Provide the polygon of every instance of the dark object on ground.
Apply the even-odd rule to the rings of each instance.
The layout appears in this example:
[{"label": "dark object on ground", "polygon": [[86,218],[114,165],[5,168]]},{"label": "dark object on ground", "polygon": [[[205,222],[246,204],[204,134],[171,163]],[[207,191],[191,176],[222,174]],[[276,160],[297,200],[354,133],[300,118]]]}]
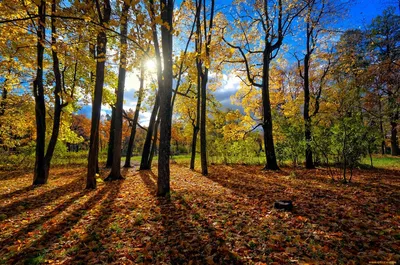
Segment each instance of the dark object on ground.
[{"label": "dark object on ground", "polygon": [[291,211],[293,209],[293,205],[292,201],[288,200],[282,200],[278,201],[275,201],[274,204],[274,208],[277,209],[282,209],[286,211]]}]

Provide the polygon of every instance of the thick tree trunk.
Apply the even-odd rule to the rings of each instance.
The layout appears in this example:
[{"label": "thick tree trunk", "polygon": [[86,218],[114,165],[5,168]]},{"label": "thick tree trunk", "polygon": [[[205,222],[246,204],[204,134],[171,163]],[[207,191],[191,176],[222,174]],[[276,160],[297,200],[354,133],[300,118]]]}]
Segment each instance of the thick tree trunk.
[{"label": "thick tree trunk", "polygon": [[173,29],[173,18],[174,0],[161,0],[161,18],[164,23],[161,27],[162,48],[163,54],[163,72],[162,87],[160,87],[160,111],[159,115],[161,120],[160,125],[160,137],[158,161],[158,171],[157,192],[157,196],[169,196],[170,188],[170,166],[169,162],[170,152],[171,128],[172,117],[171,108],[173,77],[173,68],[172,70],[173,63],[172,59],[173,41],[173,37],[172,33]]},{"label": "thick tree trunk", "polygon": [[267,162],[264,169],[275,170],[280,170],[277,163],[274,145],[273,136],[273,132],[272,119],[270,99],[269,92],[269,81],[270,59],[270,55],[271,53],[267,47],[263,57],[263,74],[262,91],[263,113],[263,117],[264,121],[262,126],[264,133],[264,143],[266,154],[266,158]]},{"label": "thick tree trunk", "polygon": [[[107,37],[103,29],[97,36],[97,51],[96,76],[94,94],[94,98],[92,108],[92,114],[91,127],[90,142],[88,160],[87,180],[86,189],[96,189],[96,167],[98,167],[99,134],[100,117],[101,109],[102,96],[104,81],[104,75],[105,69]],[[106,23],[109,21],[111,13],[111,8],[109,0],[104,0],[104,16],[102,20],[101,19],[101,24]]]},{"label": "thick tree trunk", "polygon": [[116,112],[115,117],[114,131],[115,133],[114,137],[113,152],[113,159],[112,168],[109,176],[104,180],[113,180],[124,179],[121,175],[121,152],[122,138],[123,106],[124,94],[126,71],[127,43],[128,19],[128,13],[130,6],[127,2],[124,2],[121,19],[121,51],[119,73],[118,79],[118,83],[117,100],[115,108]]},{"label": "thick tree trunk", "polygon": [[45,114],[46,116],[45,107],[44,91],[43,80],[43,59],[45,40],[45,27],[46,5],[45,1],[41,0],[38,9],[39,20],[38,24],[37,35],[38,39],[37,44],[37,65],[36,78],[33,83],[33,89],[35,101],[36,132],[36,140],[35,163],[33,185],[43,184],[47,183],[46,175],[45,162],[45,141],[46,125]]},{"label": "thick tree trunk", "polygon": [[206,91],[208,79],[208,68],[205,68],[205,71],[201,81],[201,109],[200,114],[201,112],[200,123],[200,143],[201,167],[202,175],[206,176],[208,173],[207,152],[206,128],[206,109],[207,93]]},{"label": "thick tree trunk", "polygon": [[[112,110],[110,126],[110,130],[109,134],[110,134],[109,138],[107,154],[106,167],[106,168],[110,168],[112,167],[113,159],[113,150],[115,134],[115,128],[116,110],[115,106],[111,106]],[[116,94],[118,93],[116,89]]]},{"label": "thick tree trunk", "polygon": [[151,149],[151,144],[153,136],[157,114],[159,110],[160,106],[160,98],[159,93],[161,92],[157,92],[156,99],[151,115],[147,132],[145,142],[143,148],[140,167],[140,170],[147,170],[151,169],[151,164],[150,166],[149,160]]},{"label": "thick tree trunk", "polygon": [[144,62],[141,63],[140,78],[140,86],[139,90],[138,99],[135,110],[134,117],[132,121],[132,125],[131,132],[128,144],[127,152],[124,167],[127,168],[131,167],[131,160],[133,148],[136,132],[137,124],[138,122],[141,105],[144,95],[144,73],[145,69],[144,66]]}]

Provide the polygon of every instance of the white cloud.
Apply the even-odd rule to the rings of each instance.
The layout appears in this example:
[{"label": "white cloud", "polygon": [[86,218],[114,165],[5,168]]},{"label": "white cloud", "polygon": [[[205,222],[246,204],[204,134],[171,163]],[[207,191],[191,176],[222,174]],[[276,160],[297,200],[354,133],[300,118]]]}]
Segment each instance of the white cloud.
[{"label": "white cloud", "polygon": [[225,85],[220,89],[225,92],[228,91],[232,91],[232,93],[236,92],[239,88],[241,82],[242,82],[240,78],[235,74],[233,73],[231,73],[227,75],[225,74],[223,75],[223,79],[225,83]]}]

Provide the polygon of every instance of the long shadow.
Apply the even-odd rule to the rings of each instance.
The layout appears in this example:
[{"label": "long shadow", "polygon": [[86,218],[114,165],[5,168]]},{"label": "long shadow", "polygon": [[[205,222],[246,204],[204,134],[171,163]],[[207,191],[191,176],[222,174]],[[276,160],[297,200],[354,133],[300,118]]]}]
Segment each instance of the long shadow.
[{"label": "long shadow", "polygon": [[[167,198],[159,198],[160,209],[162,225],[162,238],[156,238],[151,241],[148,251],[153,251],[152,257],[147,256],[144,264],[154,264],[159,262],[157,252],[167,246],[169,247],[167,253],[158,253],[163,255],[168,254],[170,264],[187,264],[189,260],[195,264],[243,264],[239,257],[228,250],[224,245],[224,239],[218,236],[214,228],[210,225],[206,219],[202,217],[179,195],[174,195],[171,199]],[[156,177],[153,172],[144,171],[140,174],[144,183],[150,191],[154,191],[156,187]],[[178,209],[176,204],[181,205]],[[158,244],[162,244],[161,248]]]},{"label": "long shadow", "polygon": [[46,192],[32,197],[22,199],[0,208],[0,212],[5,214],[9,218],[19,214],[23,211],[32,210],[42,207],[51,202],[56,198],[62,197],[70,193],[78,191],[83,188],[79,184],[82,180],[78,178],[78,179]]},{"label": "long shadow", "polygon": [[[112,220],[112,218],[115,213],[114,207],[115,201],[119,194],[123,181],[124,180],[118,180],[107,184],[107,189],[109,189],[109,193],[103,202],[102,202],[100,211],[98,215],[98,219],[94,218],[92,222],[86,227],[86,232],[88,235],[85,239],[79,242],[77,246],[79,250],[78,253],[70,253],[74,255],[70,261],[69,259],[69,264],[79,264],[77,263],[90,264],[94,262],[89,260],[91,257],[87,255],[90,252],[96,252],[96,257],[102,256],[103,252],[108,251],[103,246],[107,240],[111,244],[114,237],[113,237],[112,233],[116,233],[114,230],[107,229]],[[112,262],[113,260],[111,256],[109,256],[107,262],[108,263]]]},{"label": "long shadow", "polygon": [[[210,225],[209,222],[185,202],[183,198],[178,195],[170,199],[160,199],[160,209],[161,209],[164,238],[165,242],[164,244],[169,246],[169,255],[171,264],[187,264],[188,261],[193,261],[198,264],[244,264],[240,257],[234,254],[225,246],[225,242],[222,237],[217,235],[215,228]],[[175,205],[180,204],[179,208]]]},{"label": "long shadow", "polygon": [[75,225],[85,216],[88,209],[92,209],[110,190],[105,187],[102,189],[97,190],[95,194],[86,201],[81,207],[70,214],[62,221],[56,226],[47,231],[43,236],[33,242],[28,246],[23,247],[19,252],[15,254],[8,258],[8,262],[10,262],[10,264],[14,264],[23,260],[29,264],[28,260],[38,256],[43,253],[46,249],[50,247],[60,239],[58,238],[68,231]]},{"label": "long shadow", "polygon": [[4,181],[13,179],[17,179],[25,177],[24,175],[26,174],[26,170],[14,170],[16,171],[2,172],[0,174],[0,181]]},{"label": "long shadow", "polygon": [[65,210],[77,200],[81,197],[88,193],[88,191],[84,190],[65,201],[60,205],[59,205],[46,215],[31,223],[27,226],[14,233],[9,237],[4,239],[5,240],[0,241],[0,246],[2,246],[1,250],[0,248],[0,253],[9,246],[13,244],[15,241],[20,240],[22,241],[23,237],[28,235],[28,233],[33,231],[49,220],[55,217],[63,211]]},{"label": "long shadow", "polygon": [[140,173],[139,174],[143,181],[145,185],[146,185],[150,192],[154,192],[155,193],[157,188],[155,178],[156,180],[156,178],[155,174],[151,171],[140,171]]},{"label": "long shadow", "polygon": [[31,185],[30,185],[28,186],[27,186],[18,190],[16,190],[12,192],[0,195],[0,200],[5,200],[13,198],[11,197],[19,196],[32,190],[34,190],[35,187]]},{"label": "long shadow", "polygon": [[[205,177],[212,181],[217,183],[226,188],[230,190],[239,196],[247,195],[249,198],[258,196],[267,192],[278,196],[284,192],[287,187],[279,183],[279,178],[265,178],[260,175],[260,171],[254,172],[240,168],[240,166],[238,170],[236,167],[224,166],[223,175],[220,170],[215,170],[211,169],[209,174]],[[271,203],[273,198],[268,198],[271,199]]]}]

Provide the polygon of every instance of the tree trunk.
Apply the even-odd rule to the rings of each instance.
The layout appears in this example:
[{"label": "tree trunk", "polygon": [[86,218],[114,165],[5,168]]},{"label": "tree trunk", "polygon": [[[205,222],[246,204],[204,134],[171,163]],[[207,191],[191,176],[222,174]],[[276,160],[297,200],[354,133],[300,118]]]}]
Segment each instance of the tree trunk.
[{"label": "tree trunk", "polygon": [[195,166],[196,147],[197,143],[197,137],[199,130],[199,126],[198,128],[195,124],[193,127],[193,133],[191,147],[191,154],[190,169],[193,170],[194,170]]},{"label": "tree trunk", "polygon": [[113,160],[111,172],[109,176],[105,180],[113,180],[124,179],[121,175],[121,156],[122,134],[122,125],[123,119],[122,115],[123,111],[123,105],[126,70],[127,44],[128,18],[128,12],[131,5],[126,2],[124,2],[121,18],[121,51],[119,72],[118,81],[118,85],[117,100],[115,108],[116,112],[115,119],[115,130],[113,149]]},{"label": "tree trunk", "polygon": [[264,53],[263,60],[262,93],[263,111],[263,115],[264,121],[262,126],[264,133],[264,143],[266,154],[266,158],[267,162],[264,169],[275,170],[280,170],[277,163],[274,145],[273,136],[273,131],[272,120],[270,99],[269,92],[269,81],[270,55],[271,53],[267,47]]},{"label": "tree trunk", "polygon": [[[107,155],[106,168],[110,168],[112,167],[113,159],[113,150],[115,134],[115,128],[116,110],[115,106],[111,106],[112,110],[110,126],[110,135],[108,145]],[[116,94],[118,93],[116,90]]]},{"label": "tree trunk", "polygon": [[310,104],[310,99],[309,76],[309,63],[310,55],[308,54],[307,53],[304,59],[304,111],[303,115],[304,121],[305,134],[306,146],[306,168],[309,169],[314,169],[313,156],[311,145],[312,137],[311,122],[311,118],[309,113],[310,109],[309,110]]},{"label": "tree trunk", "polygon": [[[62,108],[66,105],[62,105],[61,100],[62,87],[61,74],[59,64],[58,54],[56,50],[52,48],[53,66],[55,80],[54,99],[55,97],[54,107],[53,124],[52,133],[45,157],[45,176],[46,180],[48,179],[51,161],[54,153],[55,147],[57,143],[59,132],[61,118]],[[56,39],[57,33],[55,23],[55,18],[51,17],[52,39],[52,45],[56,46]],[[56,1],[54,0],[52,2],[52,14],[56,14]]]},{"label": "tree trunk", "polygon": [[151,168],[154,155],[157,147],[158,137],[158,130],[160,122],[160,117],[158,116],[155,124],[154,135],[152,143],[151,152],[149,158],[149,162],[150,168]]},{"label": "tree trunk", "polygon": [[[104,74],[105,68],[106,54],[107,36],[104,29],[98,33],[97,38],[97,51],[96,76],[94,94],[94,98],[92,108],[92,113],[91,128],[90,141],[88,161],[87,182],[86,187],[88,189],[96,189],[96,167],[98,167],[99,134],[100,116],[101,110],[102,96],[104,81]],[[100,20],[101,24],[106,23],[109,21],[111,13],[111,8],[109,0],[104,0],[104,18]],[[100,18],[102,16],[99,14]]]},{"label": "tree trunk", "polygon": [[393,119],[390,124],[391,124],[391,152],[392,156],[396,156],[400,155],[400,149],[398,144],[397,133],[397,121],[396,123]]},{"label": "tree trunk", "polygon": [[36,132],[36,140],[35,163],[33,185],[43,184],[47,183],[46,175],[45,162],[45,141],[46,125],[45,114],[46,116],[45,107],[44,91],[43,80],[43,59],[45,40],[45,27],[46,5],[45,1],[41,0],[38,9],[39,20],[37,28],[37,35],[38,39],[37,44],[37,65],[36,78],[33,83],[33,89],[35,101]]},{"label": "tree trunk", "polygon": [[131,167],[131,163],[130,163],[132,155],[133,147],[134,142],[136,133],[136,127],[138,122],[141,105],[144,95],[144,73],[145,69],[144,66],[144,62],[141,63],[140,80],[140,85],[137,104],[136,105],[134,117],[132,121],[132,125],[131,132],[128,144],[127,152],[124,167],[127,168]]},{"label": "tree trunk", "polygon": [[156,96],[156,99],[151,115],[147,132],[145,142],[143,148],[140,167],[140,170],[147,170],[151,169],[151,164],[150,166],[149,160],[151,149],[151,144],[155,125],[157,113],[158,113],[160,106],[159,91]]},{"label": "tree trunk", "polygon": [[201,167],[202,175],[206,176],[207,174],[208,176],[207,150],[206,129],[206,109],[207,93],[206,91],[208,79],[208,68],[205,68],[205,71],[201,81],[201,108],[200,115],[201,113],[200,120],[200,147],[201,163]]},{"label": "tree trunk", "polygon": [[157,196],[169,196],[170,188],[170,167],[169,160],[170,154],[171,124],[172,120],[171,105],[173,78],[173,68],[172,70],[173,63],[172,59],[173,41],[173,37],[172,33],[173,29],[173,18],[174,0],[161,0],[161,17],[164,24],[161,27],[162,48],[163,54],[163,73],[162,86],[159,91],[160,93],[160,137],[158,161],[158,171],[157,192]]}]

